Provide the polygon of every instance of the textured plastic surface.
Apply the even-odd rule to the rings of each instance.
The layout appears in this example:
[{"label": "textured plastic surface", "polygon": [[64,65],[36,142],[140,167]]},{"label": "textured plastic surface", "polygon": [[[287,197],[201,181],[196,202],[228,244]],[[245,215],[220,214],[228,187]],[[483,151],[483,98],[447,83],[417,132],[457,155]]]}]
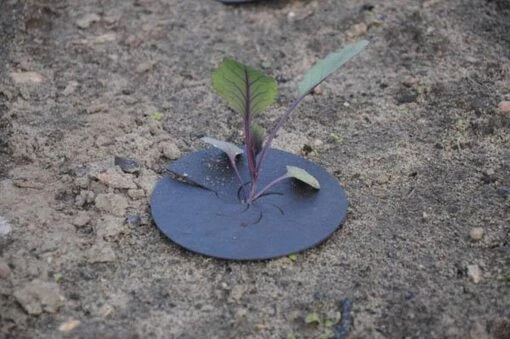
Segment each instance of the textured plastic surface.
[{"label": "textured plastic surface", "polygon": [[[191,251],[216,258],[239,260],[256,260],[273,258],[299,252],[319,244],[331,235],[344,221],[347,211],[347,199],[344,191],[335,178],[319,166],[298,156],[282,151],[271,149],[261,170],[259,188],[263,187],[273,179],[285,173],[287,165],[302,167],[320,181],[321,189],[316,190],[296,180],[290,179],[277,184],[270,193],[261,197],[248,207],[239,200],[242,195],[241,188],[229,164],[227,156],[219,150],[210,149],[190,154],[173,163],[169,168],[172,172],[180,174],[200,186],[191,185],[166,176],[157,183],[151,199],[151,208],[154,221],[160,230],[174,242]],[[249,178],[245,164],[247,159],[239,156],[238,165],[242,178]]]}]

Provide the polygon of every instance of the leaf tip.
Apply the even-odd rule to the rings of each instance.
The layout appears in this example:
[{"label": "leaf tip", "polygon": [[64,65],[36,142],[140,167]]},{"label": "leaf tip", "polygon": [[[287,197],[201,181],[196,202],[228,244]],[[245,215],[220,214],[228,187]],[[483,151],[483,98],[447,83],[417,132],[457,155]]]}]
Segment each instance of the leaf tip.
[{"label": "leaf tip", "polygon": [[320,189],[320,184],[318,180],[304,169],[294,166],[287,166],[287,176],[290,177],[294,178],[305,183],[314,188],[318,190]]}]

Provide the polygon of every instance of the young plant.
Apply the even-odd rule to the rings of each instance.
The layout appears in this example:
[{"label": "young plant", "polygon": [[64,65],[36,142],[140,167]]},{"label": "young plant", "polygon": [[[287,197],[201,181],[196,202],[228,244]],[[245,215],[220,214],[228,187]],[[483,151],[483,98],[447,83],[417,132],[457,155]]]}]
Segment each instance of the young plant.
[{"label": "young plant", "polygon": [[313,176],[303,169],[293,166],[287,166],[287,172],[259,190],[257,186],[260,172],[268,151],[277,133],[306,96],[312,92],[314,88],[325,80],[350,59],[359,53],[368,45],[368,41],[361,40],[331,54],[319,61],[304,75],[303,79],[298,85],[298,96],[289,106],[275,125],[269,132],[267,138],[264,138],[265,131],[261,126],[253,122],[255,117],[262,112],[275,101],[278,91],[276,80],[251,67],[239,63],[231,58],[225,58],[222,63],[212,76],[212,84],[215,91],[226,101],[230,108],[244,117],[245,150],[250,179],[250,184],[247,189],[237,167],[236,158],[243,153],[242,149],[231,143],[206,137],[201,140],[225,152],[244,192],[244,202],[250,204],[267,192],[271,187],[288,178],[294,178],[307,184],[316,189],[320,189],[320,184]]}]

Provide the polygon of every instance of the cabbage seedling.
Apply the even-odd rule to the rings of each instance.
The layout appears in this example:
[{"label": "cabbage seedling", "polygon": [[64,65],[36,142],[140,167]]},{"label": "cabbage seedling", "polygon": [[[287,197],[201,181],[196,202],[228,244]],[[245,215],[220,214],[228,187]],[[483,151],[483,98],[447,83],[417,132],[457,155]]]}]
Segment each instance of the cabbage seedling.
[{"label": "cabbage seedling", "polygon": [[[345,192],[338,181],[322,167],[297,155],[271,148],[271,144],[280,129],[308,94],[346,62],[364,49],[369,42],[359,41],[329,55],[315,64],[304,76],[298,85],[297,96],[267,133],[257,121],[258,116],[274,103],[278,90],[276,81],[260,71],[226,57],[212,76],[212,87],[225,100],[229,107],[242,116],[244,121],[244,144],[241,148],[235,144],[207,137],[201,140],[214,146],[206,150],[193,152],[169,164],[168,170],[175,175],[163,176],[155,186],[151,199],[151,213],[156,224],[162,232],[176,243],[192,251],[217,258],[239,260],[261,260],[298,253],[321,243],[341,226],[347,215],[348,200]],[[290,179],[298,179],[290,182],[283,182]]]},{"label": "cabbage seedling", "polygon": [[[214,89],[227,103],[230,108],[244,117],[244,150],[231,143],[207,137],[201,139],[205,142],[210,144],[226,153],[243,190],[243,202],[250,204],[270,190],[274,185],[286,179],[293,178],[303,182],[318,190],[320,189],[320,182],[305,170],[294,166],[287,166],[287,171],[262,188],[257,187],[259,176],[268,151],[277,133],[306,96],[312,92],[314,88],[323,82],[344,64],[359,53],[368,45],[368,41],[361,40],[330,54],[325,58],[317,62],[304,76],[302,81],[298,85],[298,96],[288,107],[275,125],[269,132],[266,138],[264,129],[253,120],[275,101],[278,92],[278,88],[276,80],[249,66],[244,65],[231,58],[225,58],[219,67],[212,75],[212,84]],[[237,168],[236,158],[245,151],[250,180],[247,188]]]}]

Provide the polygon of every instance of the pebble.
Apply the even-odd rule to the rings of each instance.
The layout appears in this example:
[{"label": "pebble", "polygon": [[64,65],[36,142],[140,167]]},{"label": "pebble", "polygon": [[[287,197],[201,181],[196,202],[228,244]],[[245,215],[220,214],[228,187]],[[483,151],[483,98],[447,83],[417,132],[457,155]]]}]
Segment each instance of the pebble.
[{"label": "pebble", "polygon": [[[108,107],[104,104],[100,103],[92,103],[86,110],[86,111],[88,114],[92,114],[101,112],[106,111]],[[98,138],[104,138],[104,136],[98,136]]]},{"label": "pebble", "polygon": [[79,227],[83,227],[90,223],[91,219],[87,212],[83,211],[79,211],[76,217],[72,220],[72,224],[75,226]]},{"label": "pebble", "polygon": [[113,188],[124,189],[132,189],[137,188],[136,184],[132,180],[131,176],[123,173],[120,169],[114,168],[110,168],[105,171],[97,174],[96,176],[98,180],[108,186]]},{"label": "pebble", "polygon": [[79,177],[74,180],[74,184],[80,188],[84,189],[88,188],[90,181],[89,177],[87,176],[81,176],[83,177]]},{"label": "pebble", "polygon": [[94,38],[92,42],[97,44],[101,44],[115,41],[117,38],[117,34],[113,32],[109,32],[101,35]]},{"label": "pebble", "polygon": [[480,267],[477,265],[467,265],[467,274],[469,278],[473,281],[473,283],[477,284],[481,281],[482,275],[482,273]]},{"label": "pebble", "polygon": [[67,85],[63,91],[62,94],[63,96],[67,96],[73,93],[74,93],[78,86],[78,82],[74,81],[69,81]]},{"label": "pebble", "polygon": [[502,186],[497,189],[497,193],[501,196],[505,198],[510,196],[510,188],[505,186]]},{"label": "pebble", "polygon": [[498,109],[503,112],[508,113],[510,112],[510,101],[501,101],[498,105]]},{"label": "pebble", "polygon": [[120,168],[123,172],[128,173],[138,173],[140,170],[140,165],[135,160],[123,157],[117,156],[115,156],[114,160],[114,164]]},{"label": "pebble", "polygon": [[98,237],[104,240],[108,240],[116,237],[125,232],[124,223],[124,219],[108,215],[102,218],[97,224],[96,228],[96,232]]},{"label": "pebble", "polygon": [[110,138],[101,135],[96,138],[95,142],[94,142],[97,147],[106,146],[113,144],[113,142]]},{"label": "pebble", "polygon": [[118,194],[108,193],[101,193],[96,196],[95,200],[95,204],[98,209],[105,212],[112,214],[116,216],[123,216],[125,213],[128,206],[128,202],[127,198],[122,195]]},{"label": "pebble", "polygon": [[481,227],[475,227],[470,230],[470,236],[473,241],[478,241],[482,239],[484,235],[484,229]]},{"label": "pebble", "polygon": [[0,237],[5,236],[6,236],[11,232],[12,228],[8,220],[5,218],[1,216],[0,217]]},{"label": "pebble", "polygon": [[292,11],[290,11],[287,15],[287,20],[290,22],[294,21],[296,17],[296,13]]},{"label": "pebble", "polygon": [[24,72],[13,72],[9,74],[12,80],[17,84],[24,84],[31,83],[36,84],[41,83],[44,81],[44,77],[40,74],[36,72],[28,71]]},{"label": "pebble", "polygon": [[140,215],[136,214],[131,214],[133,215],[128,215],[128,217],[126,219],[126,223],[131,226],[137,227],[141,225],[142,221]]},{"label": "pebble", "polygon": [[145,196],[145,191],[142,189],[131,189],[127,191],[128,196],[133,199],[135,200],[144,198]]},{"label": "pebble", "polygon": [[56,313],[62,305],[62,298],[59,292],[59,287],[57,283],[53,282],[47,282],[35,279],[20,289],[16,290],[13,294],[16,300],[29,315],[39,315],[45,312],[52,313]]},{"label": "pebble", "polygon": [[87,255],[88,263],[101,263],[112,262],[116,260],[116,256],[114,251],[112,247],[108,244],[104,242],[99,241],[90,248]]},{"label": "pebble", "polygon": [[161,151],[165,157],[171,160],[173,160],[177,159],[181,157],[181,153],[177,146],[173,142],[169,141],[164,141],[159,144],[159,147]]},{"label": "pebble", "polygon": [[137,73],[141,74],[149,71],[154,67],[155,63],[156,62],[150,61],[146,61],[148,62],[143,62],[138,65],[135,70]]},{"label": "pebble", "polygon": [[366,34],[368,30],[368,28],[366,24],[364,23],[359,23],[354,25],[349,29],[348,34],[351,37],[359,37]]},{"label": "pebble", "polygon": [[409,76],[405,78],[402,83],[406,86],[409,87],[411,87],[419,83],[419,78],[411,76]]},{"label": "pebble", "polygon": [[62,332],[67,333],[72,331],[80,325],[81,323],[79,320],[71,319],[61,324],[58,328],[59,331]]},{"label": "pebble", "polygon": [[94,13],[90,13],[82,17],[75,22],[78,27],[82,29],[84,29],[89,28],[92,23],[97,22],[100,20],[100,16]]},{"label": "pebble", "polygon": [[7,279],[9,276],[11,272],[11,270],[8,264],[2,260],[0,258],[0,280],[3,279]]}]

